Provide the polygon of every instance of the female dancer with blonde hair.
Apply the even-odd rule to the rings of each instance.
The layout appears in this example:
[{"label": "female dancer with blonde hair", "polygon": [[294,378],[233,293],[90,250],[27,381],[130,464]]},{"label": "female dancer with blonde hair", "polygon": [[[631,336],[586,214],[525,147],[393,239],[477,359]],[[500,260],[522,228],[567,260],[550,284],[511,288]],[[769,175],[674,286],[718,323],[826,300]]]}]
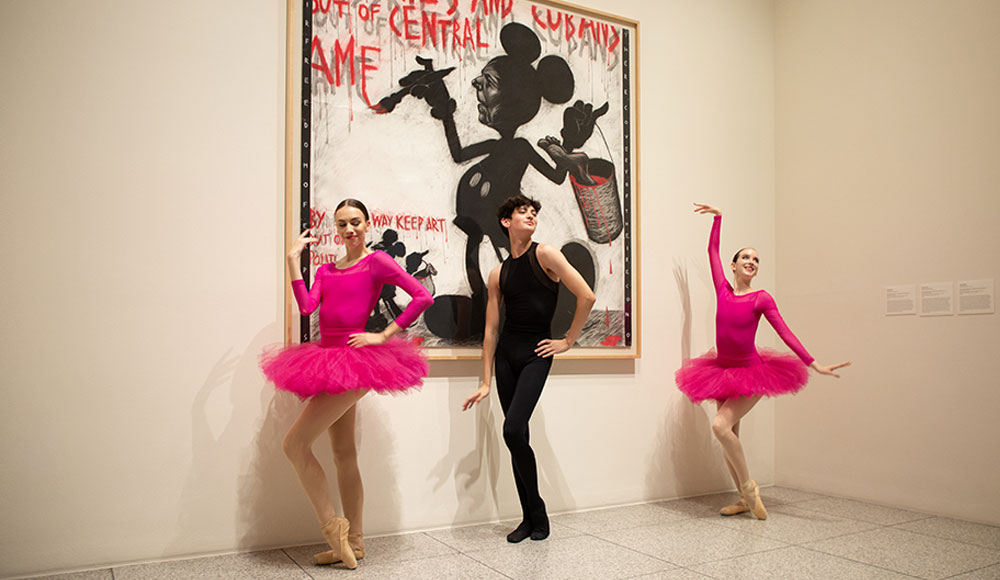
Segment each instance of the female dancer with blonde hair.
[{"label": "female dancer with blonde hair", "polygon": [[[368,211],[361,202],[347,198],[337,206],[335,214],[336,229],[347,251],[345,256],[318,269],[311,288],[307,289],[300,273],[300,256],[307,244],[318,242],[309,229],[301,234],[286,257],[295,298],[304,316],[319,308],[321,343],[303,343],[262,355],[261,368],[278,389],[289,391],[309,401],[283,440],[283,450],[293,466],[319,520],[323,534],[333,550],[315,555],[318,564],[342,563],[353,569],[364,555],[363,528],[363,491],[355,441],[356,403],[370,390],[382,393],[398,393],[420,385],[429,368],[418,348],[394,335],[412,323],[433,301],[424,286],[405,272],[387,253],[366,248],[365,235],[369,227]],[[394,284],[413,297],[404,311],[382,333],[364,333],[365,324],[378,300],[383,284]],[[329,494],[326,474],[311,450],[313,442],[326,431],[331,440],[344,517],[337,517]]]},{"label": "female dancer with blonde hair", "polygon": [[[759,519],[766,519],[767,512],[760,498],[758,485],[750,478],[743,449],[739,439],[739,422],[764,395],[772,396],[799,391],[808,380],[808,367],[821,374],[839,377],[835,370],[851,364],[847,362],[828,366],[820,365],[809,354],[784,322],[772,297],[764,290],[752,290],[750,284],[758,272],[759,258],[754,248],[743,248],[736,253],[730,266],[734,276],[735,287],[727,281],[719,254],[722,215],[719,209],[708,205],[695,203],[695,213],[715,215],[708,248],[712,277],[717,297],[716,328],[716,349],[696,358],[686,360],[675,376],[678,388],[696,403],[709,399],[715,399],[718,411],[712,425],[713,431],[722,446],[727,465],[740,494],[740,501],[736,504],[722,508],[721,515],[734,515],[750,511]],[[767,349],[757,350],[754,340],[761,314],[765,317],[796,357]]]}]

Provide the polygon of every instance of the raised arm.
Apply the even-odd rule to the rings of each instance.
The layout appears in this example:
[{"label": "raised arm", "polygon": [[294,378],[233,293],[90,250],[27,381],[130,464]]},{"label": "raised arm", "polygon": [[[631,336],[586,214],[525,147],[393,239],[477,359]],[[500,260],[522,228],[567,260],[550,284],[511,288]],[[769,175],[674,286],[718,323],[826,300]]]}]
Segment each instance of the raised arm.
[{"label": "raised arm", "polygon": [[315,243],[319,240],[314,236],[311,228],[302,232],[295,241],[286,257],[286,261],[294,297],[299,307],[300,313],[304,316],[311,314],[319,305],[321,293],[321,277],[318,272],[313,282],[312,288],[308,290],[301,274],[301,254],[308,244]]},{"label": "raised arm", "polygon": [[721,262],[720,253],[720,247],[721,225],[722,217],[721,210],[715,207],[705,204],[694,203],[696,213],[714,215],[713,224],[710,236],[708,248],[713,285],[717,292],[728,286],[724,269]]},{"label": "raised arm", "polygon": [[[462,146],[454,118],[457,103],[451,97],[442,76],[423,87],[415,87],[412,94],[426,101],[431,107],[430,113],[433,117],[442,121],[450,154],[456,163],[461,163],[490,153],[495,146],[497,140],[488,140],[465,147]],[[425,74],[419,70],[417,74]]]},{"label": "raised arm", "polygon": [[539,264],[542,268],[556,276],[576,297],[576,308],[571,326],[564,339],[548,339],[540,341],[535,351],[540,357],[547,357],[567,351],[574,345],[580,335],[596,299],[592,290],[580,274],[568,261],[561,251],[548,244],[540,244],[536,251]]},{"label": "raised arm", "polygon": [[467,398],[463,403],[462,410],[468,410],[488,396],[491,388],[494,357],[499,334],[499,313],[502,296],[499,285],[499,281],[501,266],[497,266],[490,272],[487,284],[488,290],[488,296],[482,354],[483,371],[481,384],[477,391]]}]

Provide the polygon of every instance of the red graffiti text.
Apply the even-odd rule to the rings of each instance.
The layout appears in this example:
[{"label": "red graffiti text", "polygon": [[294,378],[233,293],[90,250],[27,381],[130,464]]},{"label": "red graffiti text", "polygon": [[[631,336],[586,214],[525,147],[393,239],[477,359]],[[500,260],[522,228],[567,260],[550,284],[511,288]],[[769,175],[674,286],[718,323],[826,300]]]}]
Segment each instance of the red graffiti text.
[{"label": "red graffiti text", "polygon": [[[355,37],[351,35],[347,42],[342,44],[340,39],[334,39],[334,45],[329,53],[335,69],[331,71],[326,52],[319,37],[314,35],[312,43],[313,57],[311,66],[315,70],[322,72],[329,84],[337,87],[341,86],[344,68],[349,66],[350,78],[350,86],[357,86],[357,76],[360,76],[361,94],[367,105],[371,106],[367,91],[368,73],[379,69],[374,60],[369,58],[369,53],[379,54],[382,50],[375,46],[363,45],[356,51]],[[356,75],[356,68],[360,68],[359,74]],[[356,57],[356,52],[360,52],[360,56]]]},{"label": "red graffiti text", "polygon": [[561,31],[567,41],[571,40],[575,36],[582,40],[587,34],[595,44],[606,47],[608,52],[612,52],[620,43],[620,37],[618,31],[614,26],[604,23],[591,20],[582,16],[569,14],[556,10],[545,8],[544,12],[536,6],[532,6],[532,15],[535,25],[544,30]]},{"label": "red graffiti text", "polygon": [[431,232],[435,232],[446,233],[446,219],[442,218],[409,214],[396,214],[373,212],[371,223],[376,227],[392,228],[398,231]]}]

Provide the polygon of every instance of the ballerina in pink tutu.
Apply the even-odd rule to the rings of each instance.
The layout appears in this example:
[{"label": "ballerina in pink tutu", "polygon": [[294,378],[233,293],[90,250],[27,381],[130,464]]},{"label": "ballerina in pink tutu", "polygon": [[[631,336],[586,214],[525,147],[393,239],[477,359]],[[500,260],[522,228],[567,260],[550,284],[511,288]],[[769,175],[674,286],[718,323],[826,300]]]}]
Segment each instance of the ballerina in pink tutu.
[{"label": "ballerina in pink tutu", "polygon": [[[829,366],[820,365],[809,354],[784,322],[772,297],[764,290],[752,290],[749,285],[758,272],[759,260],[757,252],[752,248],[743,248],[736,253],[731,264],[736,289],[727,281],[719,254],[719,246],[722,218],[720,209],[708,205],[695,203],[695,213],[715,215],[708,248],[713,282],[717,297],[716,328],[716,348],[699,357],[686,360],[675,375],[677,386],[695,403],[714,398],[718,411],[711,427],[723,449],[728,468],[740,494],[739,503],[722,508],[720,514],[729,516],[750,511],[759,519],[765,519],[768,513],[760,499],[758,485],[750,478],[742,446],[738,438],[740,421],[764,395],[771,396],[798,392],[808,380],[808,367],[821,374],[839,377],[835,370],[851,364],[847,362]],[[761,314],[765,317],[795,356],[766,349],[757,350],[754,340]]]},{"label": "ballerina in pink tutu", "polygon": [[[364,243],[369,224],[368,211],[360,201],[345,198],[335,209],[336,229],[346,248],[346,256],[317,270],[311,289],[307,289],[300,273],[300,256],[306,245],[318,241],[308,229],[299,236],[286,258],[294,294],[302,315],[309,315],[319,306],[320,344],[305,343],[262,354],[261,369],[277,388],[291,392],[309,401],[283,441],[283,448],[311,502],[332,550],[315,555],[318,564],[342,563],[353,569],[364,555],[363,528],[363,489],[358,465],[355,438],[356,404],[370,389],[380,393],[400,393],[420,385],[428,370],[427,362],[417,347],[395,335],[412,323],[433,301],[424,286],[408,274],[386,252],[369,250]],[[411,296],[411,301],[399,317],[380,333],[364,333],[364,326],[378,300],[383,283],[398,286]],[[326,431],[331,439],[344,517],[337,517],[329,494],[326,476],[311,449],[313,442]]]}]

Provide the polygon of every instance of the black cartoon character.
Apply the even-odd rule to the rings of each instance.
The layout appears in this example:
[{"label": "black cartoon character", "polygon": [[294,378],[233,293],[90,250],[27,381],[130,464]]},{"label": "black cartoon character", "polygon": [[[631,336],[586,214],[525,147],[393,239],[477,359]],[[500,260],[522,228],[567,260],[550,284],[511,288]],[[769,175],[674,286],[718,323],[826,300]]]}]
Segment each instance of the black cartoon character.
[{"label": "black cartoon character", "polygon": [[[563,183],[569,170],[578,168],[582,160],[569,154],[575,146],[582,145],[592,132],[596,118],[607,111],[607,107],[594,111],[592,107],[579,102],[567,111],[562,135],[565,147],[552,137],[541,139],[537,144],[554,160],[555,168],[524,138],[516,137],[517,129],[537,116],[543,99],[555,104],[568,103],[574,92],[574,75],[564,59],[554,55],[546,56],[533,66],[541,54],[541,44],[534,32],[520,23],[508,23],[500,31],[500,42],[506,53],[489,61],[472,83],[477,96],[479,121],[497,132],[500,137],[466,146],[462,145],[453,116],[456,105],[443,80],[453,69],[434,70],[430,59],[416,58],[423,69],[411,72],[398,81],[402,89],[383,99],[372,108],[379,113],[390,113],[406,94],[425,100],[433,117],[442,121],[450,153],[456,164],[482,157],[461,176],[457,191],[455,225],[467,235],[465,266],[472,296],[439,296],[423,316],[429,330],[438,336],[457,339],[477,338],[482,335],[485,317],[486,291],[479,264],[479,247],[484,238],[488,238],[498,258],[504,259],[501,249],[509,250],[509,241],[499,226],[495,212],[505,199],[519,193],[523,176],[529,165],[555,184]],[[596,275],[592,256],[584,246],[573,243],[562,249],[593,288]],[[560,304],[552,328],[557,333],[568,328],[575,304],[570,294],[568,304]]]},{"label": "black cartoon character", "polygon": [[[396,286],[387,284],[382,287],[378,302],[367,322],[365,328],[367,332],[381,332],[404,311],[395,301]],[[398,234],[394,229],[388,229],[383,232],[381,240],[373,244],[369,244],[372,250],[382,250],[395,259],[403,257],[406,253],[405,244],[399,241]]]},{"label": "black cartoon character", "polygon": [[435,267],[430,263],[424,260],[425,256],[429,253],[429,249],[422,252],[414,252],[408,255],[405,260],[406,272],[411,275],[421,283],[433,297],[435,293],[435,285],[432,277],[438,273]]},{"label": "black cartoon character", "polygon": [[[560,56],[548,55],[532,66],[541,54],[541,44],[533,31],[522,24],[510,22],[500,32],[500,42],[506,54],[491,59],[472,83],[478,102],[479,122],[498,132],[500,137],[463,147],[453,117],[456,105],[443,81],[452,69],[434,70],[431,59],[416,57],[423,69],[408,74],[398,81],[402,89],[382,99],[372,108],[378,113],[390,113],[407,94],[422,99],[430,105],[432,116],[442,122],[451,157],[457,163],[485,157],[466,171],[459,182],[455,208],[455,225],[466,234],[465,268],[472,296],[439,296],[423,316],[429,330],[438,336],[457,339],[477,338],[482,336],[486,307],[486,289],[479,266],[479,246],[484,237],[489,238],[498,259],[503,259],[502,249],[510,250],[510,242],[496,221],[496,209],[506,198],[520,193],[521,180],[529,165],[554,183],[563,184],[568,171],[586,172],[585,159],[571,153],[574,147],[582,145],[592,133],[596,119],[607,110],[607,105],[597,110],[579,101],[564,114],[563,146],[553,137],[542,138],[537,144],[553,159],[555,166],[550,165],[526,139],[515,136],[517,129],[535,117],[543,99],[556,104],[566,103],[572,98],[574,87],[573,72]],[[587,247],[571,242],[562,251],[593,288],[596,275],[592,257]],[[569,327],[575,305],[572,295],[567,293],[560,300],[552,331],[559,334]]]}]

